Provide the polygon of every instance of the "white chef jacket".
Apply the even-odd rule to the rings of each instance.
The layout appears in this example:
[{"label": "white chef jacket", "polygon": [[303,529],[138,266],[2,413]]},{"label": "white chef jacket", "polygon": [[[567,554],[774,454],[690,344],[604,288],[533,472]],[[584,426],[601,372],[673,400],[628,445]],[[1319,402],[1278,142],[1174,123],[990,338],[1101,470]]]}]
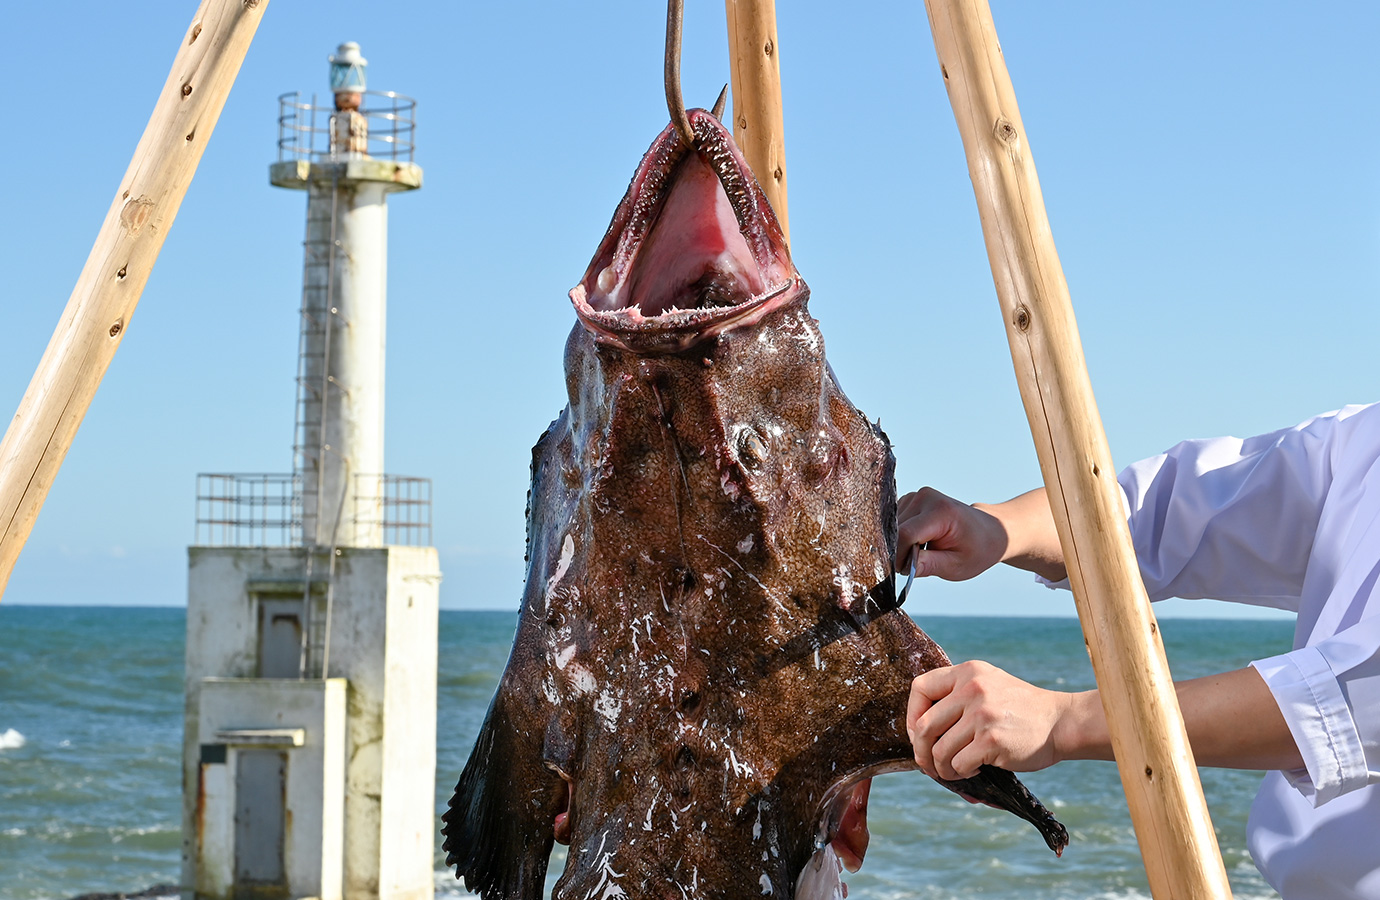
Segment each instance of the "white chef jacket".
[{"label": "white chef jacket", "polygon": [[1251,810],[1247,828],[1248,846],[1259,870],[1285,900],[1380,900],[1380,576],[1380,404],[1347,407],[1280,431],[1243,440],[1232,437],[1184,442],[1159,456],[1130,465],[1118,478],[1127,497],[1132,538],[1150,598],[1213,598],[1296,611],[1297,623],[1292,652],[1252,662],[1271,690],[1302,753],[1306,768],[1267,774]]}]

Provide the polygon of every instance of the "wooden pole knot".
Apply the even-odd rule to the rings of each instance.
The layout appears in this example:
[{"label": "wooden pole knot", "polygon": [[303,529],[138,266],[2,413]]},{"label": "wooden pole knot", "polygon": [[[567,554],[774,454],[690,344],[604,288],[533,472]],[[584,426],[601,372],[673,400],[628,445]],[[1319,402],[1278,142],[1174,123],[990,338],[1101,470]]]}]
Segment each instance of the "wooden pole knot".
[{"label": "wooden pole knot", "polygon": [[123,321],[121,318],[111,325],[109,329],[109,336],[112,338],[116,338],[121,332],[123,328]]},{"label": "wooden pole knot", "polygon": [[1014,125],[1006,118],[1003,116],[997,119],[994,126],[994,133],[997,138],[1004,143],[1010,145],[1014,145],[1018,138],[1018,132]]},{"label": "wooden pole knot", "polygon": [[127,201],[120,214],[120,222],[130,236],[135,236],[151,217],[154,206],[153,202],[144,196]]},{"label": "wooden pole knot", "polygon": [[193,91],[192,85],[188,82],[183,85],[181,89],[181,93],[184,98],[190,96]]},{"label": "wooden pole knot", "polygon": [[1025,305],[1018,305],[1014,311],[1012,319],[1013,324],[1019,332],[1024,333],[1029,330],[1031,323],[1031,316],[1029,311]]}]

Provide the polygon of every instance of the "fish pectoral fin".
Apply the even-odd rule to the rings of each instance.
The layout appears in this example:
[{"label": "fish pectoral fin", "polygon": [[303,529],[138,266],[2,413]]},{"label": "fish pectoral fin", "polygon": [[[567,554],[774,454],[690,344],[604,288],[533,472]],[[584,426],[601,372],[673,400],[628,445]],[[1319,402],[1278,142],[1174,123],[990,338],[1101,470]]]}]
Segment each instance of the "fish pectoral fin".
[{"label": "fish pectoral fin", "polygon": [[514,725],[501,687],[494,699],[442,821],[447,865],[453,866],[468,888],[488,900],[541,900],[548,861],[555,835],[555,821],[568,791],[560,777],[542,765],[540,737],[527,736]]},{"label": "fish pectoral fin", "polygon": [[1029,822],[1037,828],[1051,850],[1059,856],[1070,841],[1067,830],[1012,772],[984,764],[977,775],[971,778],[954,781],[934,779],[946,788],[970,800],[1005,810]]}]

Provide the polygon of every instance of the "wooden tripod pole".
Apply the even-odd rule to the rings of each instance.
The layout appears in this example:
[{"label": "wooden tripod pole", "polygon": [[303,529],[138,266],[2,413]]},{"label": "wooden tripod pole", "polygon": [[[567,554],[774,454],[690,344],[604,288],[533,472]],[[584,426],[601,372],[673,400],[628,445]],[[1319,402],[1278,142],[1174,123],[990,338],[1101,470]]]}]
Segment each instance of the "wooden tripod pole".
[{"label": "wooden tripod pole", "polygon": [[1068,291],[1052,237],[1031,153],[987,0],[925,0],[940,67],[963,142],[1014,364],[1109,727],[1119,770],[1152,892],[1158,899],[1231,898],[1230,889],[1185,731],[1157,627],[1139,572],[1103,427],[1095,404]]},{"label": "wooden tripod pole", "polygon": [[172,68],[64,312],[0,446],[0,591],[1,595],[72,440],[119,345],[267,5],[267,0],[202,0],[179,47]]},{"label": "wooden tripod pole", "polygon": [[781,85],[774,0],[726,0],[731,76],[734,138],[772,206],[788,244],[789,233]]}]

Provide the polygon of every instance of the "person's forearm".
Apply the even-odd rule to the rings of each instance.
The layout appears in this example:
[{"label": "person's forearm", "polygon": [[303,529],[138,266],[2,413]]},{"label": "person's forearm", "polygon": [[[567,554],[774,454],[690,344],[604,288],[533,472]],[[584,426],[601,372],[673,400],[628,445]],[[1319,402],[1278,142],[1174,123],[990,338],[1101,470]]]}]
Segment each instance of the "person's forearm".
[{"label": "person's forearm", "polygon": [[1062,581],[1067,575],[1062,549],[1044,488],[1037,488],[1003,503],[995,504],[974,504],[974,508],[984,511],[997,519],[1006,531],[1007,545],[1001,561],[1018,568],[1032,572],[1053,582]]},{"label": "person's forearm", "polygon": [[[1302,756],[1268,687],[1255,669],[1249,667],[1222,674],[1176,682],[1176,690],[1196,763],[1200,765],[1226,768],[1291,770],[1304,767]],[[1090,691],[1072,695],[1053,735],[1057,759],[1113,759],[1109,734],[1098,691]]]}]

